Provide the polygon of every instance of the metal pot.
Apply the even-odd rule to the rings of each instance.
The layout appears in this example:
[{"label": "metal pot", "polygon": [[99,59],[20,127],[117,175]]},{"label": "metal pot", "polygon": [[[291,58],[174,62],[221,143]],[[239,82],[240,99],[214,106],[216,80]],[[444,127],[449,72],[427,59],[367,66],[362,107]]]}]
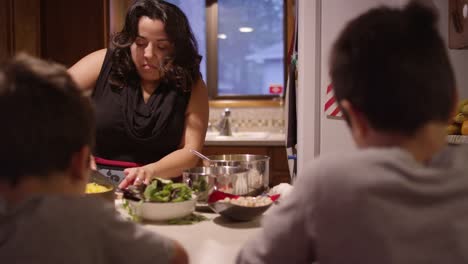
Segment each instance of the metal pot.
[{"label": "metal pot", "polygon": [[114,191],[115,193],[115,188],[112,181],[110,179],[99,172],[95,170],[91,170],[91,173],[88,182],[91,183],[95,183],[104,186],[109,189],[108,191],[99,193],[88,193],[85,195],[90,196],[104,198],[104,199],[113,203],[114,203],[115,196]]},{"label": "metal pot", "polygon": [[204,166],[213,167],[219,167],[224,166],[237,167],[247,169],[247,172],[244,177],[237,176],[235,179],[232,179],[232,190],[226,190],[223,192],[231,193],[237,195],[257,195],[262,193],[269,188],[269,163],[270,157],[262,155],[244,154],[226,154],[222,155],[215,155],[207,156],[211,161],[203,160]]},{"label": "metal pot", "polygon": [[187,184],[194,191],[197,196],[197,201],[201,203],[206,203],[208,199],[209,194],[215,189],[228,190],[228,186],[232,186],[232,182],[238,182],[242,181],[242,178],[247,179],[247,169],[237,166],[236,167],[230,166],[219,166],[217,167],[213,166],[211,167],[196,167],[183,171],[183,182]]}]

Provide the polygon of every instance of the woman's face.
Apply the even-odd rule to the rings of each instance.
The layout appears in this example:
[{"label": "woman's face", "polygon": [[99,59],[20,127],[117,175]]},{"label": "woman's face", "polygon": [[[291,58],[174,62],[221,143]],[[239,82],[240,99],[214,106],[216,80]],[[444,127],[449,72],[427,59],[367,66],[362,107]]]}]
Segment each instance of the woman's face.
[{"label": "woman's face", "polygon": [[140,76],[143,81],[156,81],[160,80],[161,76],[160,64],[164,58],[172,54],[173,50],[173,46],[168,37],[164,29],[164,24],[159,20],[153,20],[145,16],[140,18],[138,25],[138,34],[135,40],[130,47],[132,60]]}]

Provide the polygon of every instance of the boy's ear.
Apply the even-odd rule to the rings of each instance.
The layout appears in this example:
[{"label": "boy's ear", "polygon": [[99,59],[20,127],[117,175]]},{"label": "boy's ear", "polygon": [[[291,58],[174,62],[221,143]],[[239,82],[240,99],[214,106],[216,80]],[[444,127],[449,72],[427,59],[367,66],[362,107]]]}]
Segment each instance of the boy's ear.
[{"label": "boy's ear", "polygon": [[359,145],[364,141],[369,129],[369,125],[366,117],[353,106],[352,103],[345,99],[340,101],[339,103],[345,118],[350,128],[353,137],[356,143]]},{"label": "boy's ear", "polygon": [[89,178],[90,162],[90,147],[88,146],[83,146],[79,151],[73,154],[70,165],[70,173],[73,181],[78,181],[82,182],[83,181],[87,182]]}]

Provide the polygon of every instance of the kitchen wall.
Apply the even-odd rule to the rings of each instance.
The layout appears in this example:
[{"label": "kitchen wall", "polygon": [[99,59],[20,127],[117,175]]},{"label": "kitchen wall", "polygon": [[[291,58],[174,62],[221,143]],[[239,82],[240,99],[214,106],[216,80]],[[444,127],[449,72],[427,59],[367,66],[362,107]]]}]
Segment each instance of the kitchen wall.
[{"label": "kitchen wall", "polygon": [[[326,103],[325,89],[331,82],[328,72],[329,65],[328,62],[331,48],[337,36],[348,21],[372,7],[384,4],[389,5],[396,5],[399,1],[391,0],[355,0],[351,1],[341,0],[327,0],[321,2],[321,6],[320,10],[321,14],[320,31],[321,32],[320,41],[321,66],[320,75],[321,107]],[[323,154],[355,148],[351,136],[344,120],[329,119],[322,111],[320,118],[320,140],[319,153]]]},{"label": "kitchen wall", "polygon": [[[406,4],[408,0],[299,0],[299,47],[298,126],[298,171],[300,175],[303,168],[318,155],[345,151],[355,148],[344,120],[328,119],[323,112],[323,106],[325,102],[325,91],[330,82],[328,74],[328,59],[331,46],[340,31],[349,19],[353,18],[367,9],[383,4],[396,6]],[[466,72],[468,68],[468,50],[449,50],[450,57],[454,68],[461,97],[468,98],[468,76]],[[444,39],[448,42],[448,0],[433,0],[440,13],[439,28]]]},{"label": "kitchen wall", "polygon": [[305,166],[318,155],[349,150],[354,148],[351,136],[343,120],[328,119],[323,112],[323,106],[325,102],[325,91],[330,82],[327,71],[330,47],[340,31],[350,19],[370,8],[382,4],[397,4],[398,0],[328,0],[324,1],[318,0],[299,0],[299,23],[298,96],[298,172],[299,176]]},{"label": "kitchen wall", "polygon": [[[449,49],[449,53],[454,69],[461,98],[468,98],[468,49],[457,50],[455,49]],[[433,0],[434,3],[439,11],[439,27],[441,34],[448,44],[448,29],[449,21],[448,12],[449,0]]]},{"label": "kitchen wall", "polygon": [[[281,105],[280,107],[239,107],[229,108],[231,113],[231,127],[234,132],[252,131],[278,133],[285,133],[285,126],[284,109]],[[209,121],[211,125],[216,125],[221,120],[225,107],[210,107]]]}]

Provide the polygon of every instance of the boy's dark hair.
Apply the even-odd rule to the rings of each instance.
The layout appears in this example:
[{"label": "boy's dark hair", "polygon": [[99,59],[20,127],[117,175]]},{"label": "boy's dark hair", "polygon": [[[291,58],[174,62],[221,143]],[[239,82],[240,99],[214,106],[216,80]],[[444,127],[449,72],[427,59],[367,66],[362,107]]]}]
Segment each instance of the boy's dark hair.
[{"label": "boy's dark hair", "polygon": [[384,7],[374,8],[348,23],[334,44],[330,60],[330,73],[335,92],[335,96],[338,101],[346,99],[359,111],[365,114],[373,128],[382,131],[396,132],[411,135],[429,121],[437,121],[446,122],[449,118],[455,102],[456,87],[452,67],[449,61],[446,48],[436,28],[437,17],[432,9],[416,2],[411,2],[402,9]]},{"label": "boy's dark hair", "polygon": [[64,171],[70,164],[72,155],[87,145],[92,147],[94,140],[94,116],[90,101],[78,89],[76,85],[63,67],[57,64],[40,60],[24,54],[20,54],[4,65],[0,70],[0,118],[2,125],[0,132],[0,158],[1,162],[0,181],[16,185],[24,176],[45,177],[52,173]]}]

